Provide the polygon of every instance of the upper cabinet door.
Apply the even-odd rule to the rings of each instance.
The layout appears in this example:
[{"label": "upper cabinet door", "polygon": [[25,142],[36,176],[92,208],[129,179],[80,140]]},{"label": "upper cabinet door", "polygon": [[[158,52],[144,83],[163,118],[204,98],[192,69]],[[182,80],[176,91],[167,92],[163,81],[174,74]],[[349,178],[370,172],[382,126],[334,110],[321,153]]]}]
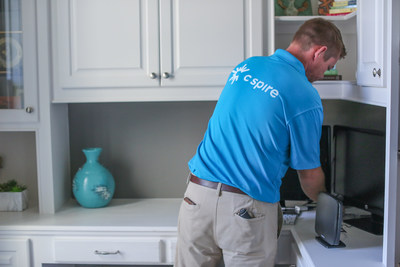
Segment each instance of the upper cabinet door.
[{"label": "upper cabinet door", "polygon": [[14,1],[0,1],[0,123],[36,122],[38,118],[37,69],[36,50],[35,1],[29,0],[16,0]]},{"label": "upper cabinet door", "polygon": [[376,0],[363,0],[357,2],[358,6],[357,23],[358,31],[358,55],[357,78],[357,83],[362,86],[385,87],[385,78],[387,75],[384,68],[384,37],[384,6],[386,1]]},{"label": "upper cabinet door", "polygon": [[144,87],[160,85],[157,78],[159,66],[159,25],[158,0],[58,0],[51,2],[52,6],[54,79],[56,87],[61,89],[54,92],[54,99],[73,97],[74,94],[71,89],[94,88],[102,90],[107,89],[130,87],[134,85]]},{"label": "upper cabinet door", "polygon": [[176,0],[162,0],[160,4],[160,20],[161,82],[161,86],[219,86],[223,87],[232,69],[239,63],[251,55],[262,55],[262,49],[256,47],[260,45],[262,41],[261,27],[254,21],[261,21],[257,16],[256,11],[261,9],[261,1],[231,0],[206,0],[198,1]]}]

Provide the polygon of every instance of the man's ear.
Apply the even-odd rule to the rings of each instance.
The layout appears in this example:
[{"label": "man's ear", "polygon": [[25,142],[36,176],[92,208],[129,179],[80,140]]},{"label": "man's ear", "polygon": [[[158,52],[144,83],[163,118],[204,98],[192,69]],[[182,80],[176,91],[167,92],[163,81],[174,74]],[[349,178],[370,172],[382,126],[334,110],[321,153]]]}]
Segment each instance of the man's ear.
[{"label": "man's ear", "polygon": [[314,60],[318,58],[319,57],[323,56],[324,54],[327,50],[327,46],[316,46],[314,52]]}]

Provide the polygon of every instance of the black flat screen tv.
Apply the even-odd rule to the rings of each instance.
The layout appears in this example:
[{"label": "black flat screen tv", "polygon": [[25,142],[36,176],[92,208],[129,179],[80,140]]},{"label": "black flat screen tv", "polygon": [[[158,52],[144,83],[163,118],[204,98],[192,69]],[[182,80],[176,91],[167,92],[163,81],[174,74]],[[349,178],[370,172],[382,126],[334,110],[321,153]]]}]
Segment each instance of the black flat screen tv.
[{"label": "black flat screen tv", "polygon": [[334,167],[333,192],[343,198],[343,204],[346,206],[353,206],[368,211],[370,215],[344,220],[344,222],[366,231],[377,235],[381,235],[383,231],[384,199],[385,175],[385,133],[381,131],[354,128],[342,126],[335,126],[333,132],[333,137],[335,149],[334,156]]},{"label": "black flat screen tv", "polygon": [[[310,201],[310,199],[306,196],[302,190],[296,170],[289,168],[282,180],[280,191],[280,202],[283,207],[285,200],[306,201]],[[331,127],[328,125],[323,125],[322,128],[320,143],[320,154],[321,166],[324,172],[325,176],[325,181],[328,193],[331,189]]]}]

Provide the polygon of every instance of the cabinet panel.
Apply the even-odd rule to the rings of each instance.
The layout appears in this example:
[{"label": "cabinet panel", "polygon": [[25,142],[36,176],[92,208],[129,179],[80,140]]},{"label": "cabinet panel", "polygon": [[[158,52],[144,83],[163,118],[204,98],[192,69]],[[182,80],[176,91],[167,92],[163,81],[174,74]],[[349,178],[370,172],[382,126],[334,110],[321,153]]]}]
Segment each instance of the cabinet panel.
[{"label": "cabinet panel", "polygon": [[24,266],[28,267],[32,265],[30,264],[29,247],[29,239],[0,239],[0,266],[9,267],[19,267]]},{"label": "cabinet panel", "polygon": [[357,78],[357,84],[364,86],[372,86],[383,87],[386,75],[384,67],[384,9],[385,1],[373,0],[363,0],[358,3],[357,25],[358,29],[358,55]]},{"label": "cabinet panel", "polygon": [[[247,38],[256,38],[252,41],[257,41],[257,36],[251,36],[249,32],[251,28],[251,16],[249,16],[250,8],[246,0],[208,0],[195,2],[182,0],[174,1],[161,1],[161,56],[161,73],[168,73],[171,77],[161,79],[161,86],[224,86],[227,78],[233,67],[246,58],[250,53],[250,47],[246,47]],[[172,30],[167,29],[171,24]]]},{"label": "cabinet panel", "polygon": [[85,238],[82,237],[78,238],[58,238],[54,240],[54,259],[56,262],[75,263],[139,263],[143,262],[150,263],[159,263],[161,260],[160,252],[161,243],[160,239],[154,238]]},{"label": "cabinet panel", "polygon": [[[158,50],[158,1],[154,0],[62,0],[55,2],[51,1],[52,8],[54,30],[53,34],[54,49],[55,75],[56,87],[61,87],[65,90],[72,88],[102,88],[125,87],[134,85],[141,86],[158,86],[159,81],[149,78],[150,69],[158,69],[159,59]],[[55,98],[63,96],[63,91],[55,90]]]}]

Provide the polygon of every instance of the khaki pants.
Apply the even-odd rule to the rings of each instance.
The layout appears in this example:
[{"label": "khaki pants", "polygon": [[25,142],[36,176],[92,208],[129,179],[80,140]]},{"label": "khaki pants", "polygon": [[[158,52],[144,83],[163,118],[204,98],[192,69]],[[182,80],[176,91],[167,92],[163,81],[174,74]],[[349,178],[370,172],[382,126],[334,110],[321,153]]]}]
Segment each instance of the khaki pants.
[{"label": "khaki pants", "polygon": [[[178,238],[175,262],[175,267],[194,267],[199,266],[210,267],[217,266],[223,261],[226,267],[245,266],[254,267],[258,266],[266,267],[273,266],[277,248],[277,243],[280,227],[278,220],[280,208],[279,203],[267,203],[256,200],[246,195],[228,192],[219,190],[220,186],[216,190],[190,182],[185,193],[186,201],[182,201],[180,209],[178,224]],[[247,219],[241,217],[236,213],[243,208],[247,209],[253,218]]]}]

